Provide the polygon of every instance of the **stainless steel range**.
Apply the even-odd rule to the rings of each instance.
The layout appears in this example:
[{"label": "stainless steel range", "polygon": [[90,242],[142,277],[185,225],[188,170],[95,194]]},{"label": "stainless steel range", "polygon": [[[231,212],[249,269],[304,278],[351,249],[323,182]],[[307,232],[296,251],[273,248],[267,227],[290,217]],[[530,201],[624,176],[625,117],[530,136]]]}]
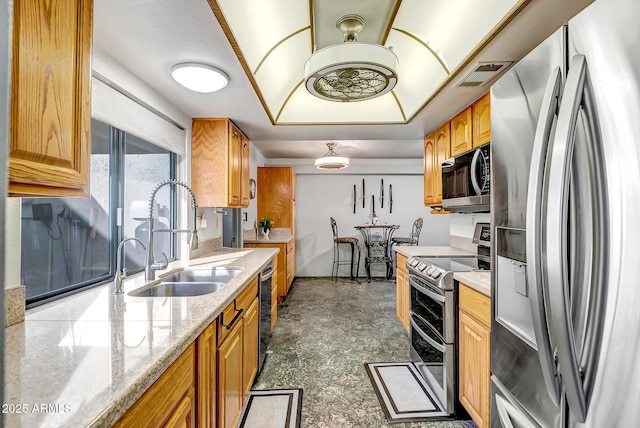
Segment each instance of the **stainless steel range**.
[{"label": "stainless steel range", "polygon": [[454,416],[456,412],[457,400],[457,328],[458,292],[453,277],[454,272],[465,272],[490,269],[489,244],[489,223],[478,223],[473,241],[478,244],[478,255],[471,255],[428,257],[410,257],[407,261],[407,268],[409,272],[410,296],[410,351],[412,359],[435,394],[443,417]]}]

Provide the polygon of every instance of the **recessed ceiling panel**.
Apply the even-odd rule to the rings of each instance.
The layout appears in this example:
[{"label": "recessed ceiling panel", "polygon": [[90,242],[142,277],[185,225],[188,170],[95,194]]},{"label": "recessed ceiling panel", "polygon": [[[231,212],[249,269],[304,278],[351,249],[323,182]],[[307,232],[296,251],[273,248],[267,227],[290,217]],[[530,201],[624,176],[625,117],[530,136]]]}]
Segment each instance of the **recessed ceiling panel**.
[{"label": "recessed ceiling panel", "polygon": [[[308,1],[292,0],[246,0],[242,1],[236,0],[217,0],[218,3],[251,71],[255,73],[257,67],[272,48],[293,34],[305,28],[310,27],[310,13]],[[311,41],[309,37],[308,42],[311,49]]]},{"label": "recessed ceiling panel", "polygon": [[336,21],[341,17],[347,14],[355,14],[361,16],[365,22],[363,29],[358,33],[358,40],[362,42],[381,44],[392,13],[398,0],[362,0],[356,1],[334,0],[313,0],[314,26],[315,43],[319,49],[331,45],[343,42],[343,35],[336,27]]},{"label": "recessed ceiling panel", "polygon": [[394,51],[399,58],[412,59],[409,64],[400,63],[398,69],[398,82],[394,90],[406,116],[411,117],[422,107],[427,96],[431,95],[447,77],[448,73],[436,54],[418,40],[404,33],[392,30],[389,35],[387,44],[394,47]]},{"label": "recessed ceiling panel", "polygon": [[403,0],[393,25],[394,28],[398,28],[414,34],[424,41],[430,43],[439,50],[451,68],[455,69],[462,61],[491,31],[512,9],[521,0],[459,0],[452,2],[437,0]]},{"label": "recessed ceiling panel", "polygon": [[354,103],[326,101],[312,96],[301,84],[287,103],[278,120],[278,124],[313,123],[340,124],[345,123],[345,119],[350,122],[359,123],[381,122],[386,123],[402,123],[406,122],[392,93],[388,93],[382,96],[367,101]]},{"label": "recessed ceiling panel", "polygon": [[266,102],[272,117],[276,117],[284,104],[297,85],[304,79],[304,71],[303,64],[311,54],[311,49],[308,42],[310,35],[310,29],[288,39],[271,52],[265,59],[255,76],[256,81],[261,90],[263,97]]}]

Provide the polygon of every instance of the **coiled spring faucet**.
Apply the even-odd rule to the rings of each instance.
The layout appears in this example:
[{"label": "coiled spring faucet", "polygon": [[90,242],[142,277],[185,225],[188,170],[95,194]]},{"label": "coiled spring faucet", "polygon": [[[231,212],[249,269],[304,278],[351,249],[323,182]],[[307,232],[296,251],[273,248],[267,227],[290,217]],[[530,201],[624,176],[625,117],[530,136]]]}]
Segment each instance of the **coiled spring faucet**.
[{"label": "coiled spring faucet", "polygon": [[[197,227],[197,216],[196,212],[197,208],[197,203],[195,195],[193,191],[186,183],[174,179],[164,181],[157,185],[152,192],[150,197],[148,221],[147,258],[145,266],[145,281],[155,280],[155,270],[159,270],[166,269],[168,265],[168,261],[165,253],[163,253],[164,260],[160,262],[154,261],[153,246],[153,233],[170,233],[174,234],[181,233],[191,233],[190,250],[198,249]],[[183,187],[188,191],[192,198],[193,218],[193,229],[153,229],[154,222],[153,215],[156,194],[161,188],[168,185],[177,185]]]}]

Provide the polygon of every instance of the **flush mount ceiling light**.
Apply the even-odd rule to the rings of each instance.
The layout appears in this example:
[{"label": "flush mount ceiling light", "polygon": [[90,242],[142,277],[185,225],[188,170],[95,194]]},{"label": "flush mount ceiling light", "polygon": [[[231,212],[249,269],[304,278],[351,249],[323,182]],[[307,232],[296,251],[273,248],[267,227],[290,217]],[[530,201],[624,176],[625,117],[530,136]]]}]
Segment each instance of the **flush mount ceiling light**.
[{"label": "flush mount ceiling light", "polygon": [[225,73],[211,66],[197,63],[182,63],[172,66],[171,73],[174,80],[186,88],[196,92],[205,93],[215,92],[222,89],[227,86],[229,79]]},{"label": "flush mount ceiling light", "polygon": [[344,102],[362,101],[378,97],[392,90],[396,85],[398,78],[397,74],[398,58],[391,50],[379,45],[357,41],[357,35],[364,26],[364,19],[357,15],[345,15],[336,21],[336,26],[344,35],[344,43],[329,46],[314,52],[305,64],[305,84],[308,91],[313,95],[319,98],[331,101]]},{"label": "flush mount ceiling light", "polygon": [[342,157],[335,153],[334,148],[337,145],[334,143],[327,143],[329,150],[325,155],[315,160],[315,167],[319,169],[343,169],[349,166],[349,159],[345,157]]}]

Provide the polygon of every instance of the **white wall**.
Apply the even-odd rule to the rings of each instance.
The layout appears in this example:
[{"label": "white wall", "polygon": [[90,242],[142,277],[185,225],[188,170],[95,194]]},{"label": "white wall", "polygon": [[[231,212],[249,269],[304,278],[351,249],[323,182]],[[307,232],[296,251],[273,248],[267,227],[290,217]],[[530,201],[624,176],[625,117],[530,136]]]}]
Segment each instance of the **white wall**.
[{"label": "white wall", "polygon": [[[362,235],[353,227],[370,220],[371,194],[375,195],[376,212],[380,222],[400,224],[401,228],[396,231],[395,236],[409,236],[414,219],[421,217],[425,220],[420,239],[420,245],[449,245],[450,227],[448,215],[430,215],[430,209],[423,204],[423,175],[397,175],[353,174],[336,173],[308,174],[297,174],[297,191],[296,195],[297,211],[297,238],[297,276],[329,276],[331,272],[333,253],[333,243],[329,217],[335,217],[340,235],[357,237],[362,241]],[[380,209],[379,192],[381,179],[384,179],[385,193],[384,208]],[[389,214],[388,201],[388,192],[389,184],[393,185],[393,212]],[[373,265],[372,276],[384,276],[384,265]],[[361,189],[363,177],[365,181],[366,203],[362,209]],[[357,207],[354,215],[352,201],[354,183],[357,190]],[[341,267],[340,274],[344,276],[348,275],[348,267]],[[364,275],[364,260],[362,258],[360,272]],[[348,246],[340,246],[345,248],[342,255],[347,256]]]},{"label": "white wall", "polygon": [[450,235],[472,239],[473,237],[475,229],[475,224],[479,222],[490,223],[491,220],[490,213],[470,213],[466,214],[451,214],[447,216],[450,217]]}]

